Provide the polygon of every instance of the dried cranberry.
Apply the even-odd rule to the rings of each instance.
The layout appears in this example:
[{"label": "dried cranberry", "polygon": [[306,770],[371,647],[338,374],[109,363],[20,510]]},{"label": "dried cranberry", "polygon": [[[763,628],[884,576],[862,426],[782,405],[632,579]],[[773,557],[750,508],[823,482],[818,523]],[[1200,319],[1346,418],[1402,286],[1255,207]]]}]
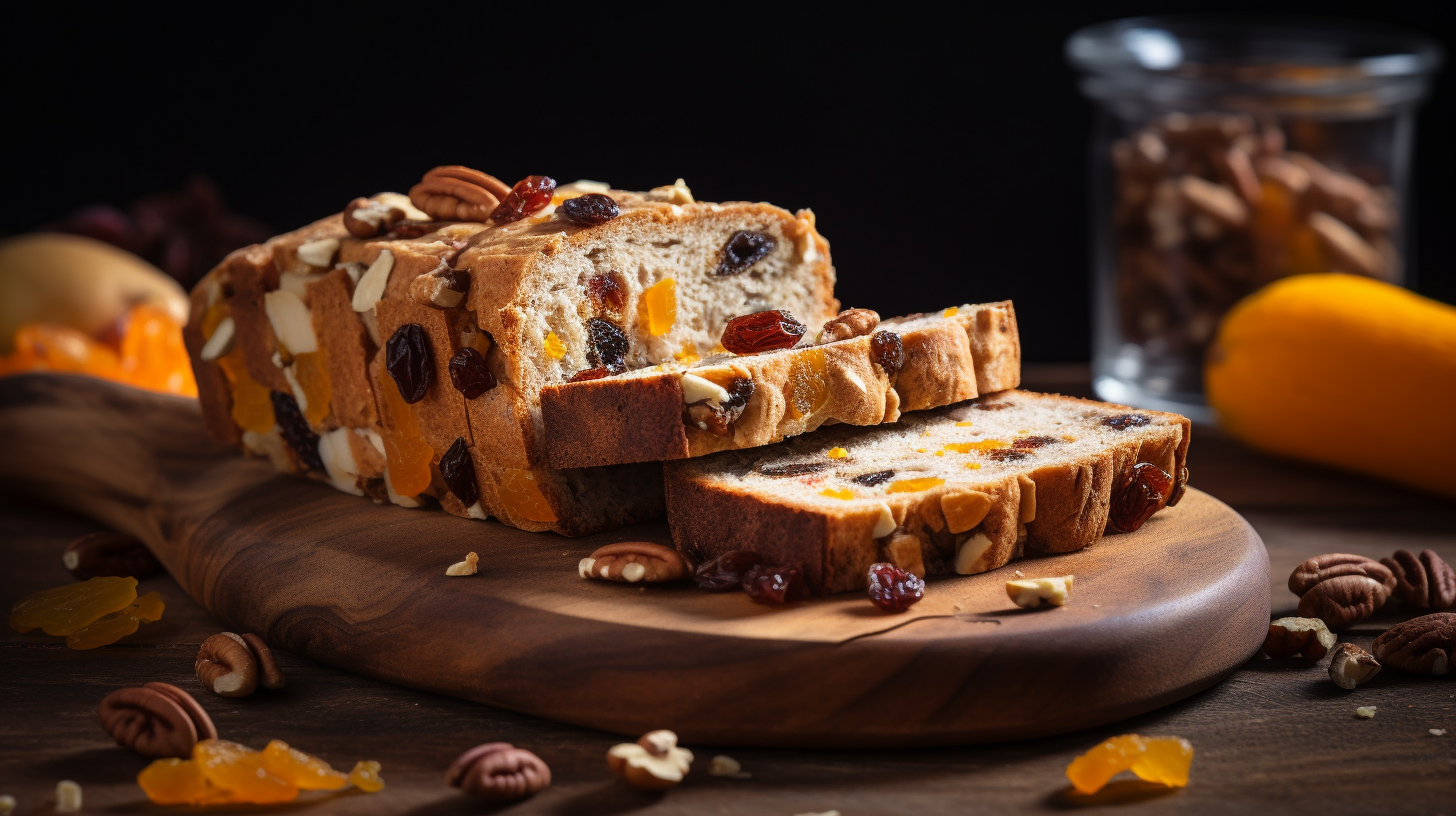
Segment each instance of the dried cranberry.
[{"label": "dried cranberry", "polygon": [[433,360],[428,338],[422,326],[412,323],[400,326],[386,343],[386,368],[396,383],[401,396],[407,403],[414,404],[423,399],[430,387],[433,370]]},{"label": "dried cranberry", "polygon": [[904,365],[904,348],[901,336],[895,332],[886,330],[877,332],[871,338],[871,348],[875,361],[886,371],[887,375],[894,376]]},{"label": "dried cranberry", "polygon": [[390,230],[390,235],[398,239],[413,239],[434,232],[439,228],[435,221],[404,220],[394,225]]},{"label": "dried cranberry", "polygon": [[735,377],[726,388],[730,396],[715,408],[705,400],[684,407],[689,423],[708,430],[718,436],[727,436],[731,434],[733,424],[742,414],[755,389],[754,380],[746,377]]},{"label": "dried cranberry", "polygon": [[779,605],[808,598],[809,594],[807,585],[798,569],[790,567],[758,565],[750,568],[743,574],[742,587],[752,600],[758,603],[773,605]]},{"label": "dried cranberry", "polygon": [[870,567],[867,591],[870,599],[876,607],[886,612],[903,612],[923,598],[925,583],[922,579],[891,564],[882,562],[874,564]]},{"label": "dried cranberry", "polygon": [[610,369],[603,367],[597,367],[580,370],[567,381],[572,383],[595,380],[607,377],[613,373]]},{"label": "dried cranberry", "polygon": [[1023,460],[1027,458],[1031,455],[1028,450],[1011,447],[995,449],[986,452],[987,457],[996,462],[1014,462]]},{"label": "dried cranberry", "polygon": [[736,590],[742,587],[744,573],[763,562],[762,557],[752,551],[734,550],[722,554],[698,566],[695,571],[694,580],[699,588],[711,591],[721,591]]},{"label": "dried cranberry", "polygon": [[761,232],[739,231],[729,238],[721,252],[719,262],[714,273],[719,276],[735,275],[741,273],[766,256],[775,248],[776,243],[772,237]]},{"label": "dried cranberry", "polygon": [[748,354],[794,347],[805,332],[806,327],[785,310],[770,310],[748,315],[736,317],[728,321],[721,338],[721,343],[725,349],[736,354]]},{"label": "dried cranberry", "polygon": [[299,409],[293,395],[273,390],[270,395],[276,421],[280,429],[280,435],[307,470],[324,471],[325,467],[318,451],[319,436],[313,431]]},{"label": "dried cranberry", "polygon": [[875,487],[888,481],[894,477],[897,472],[893,470],[884,470],[880,471],[867,473],[852,477],[851,481],[869,487]]},{"label": "dried cranberry", "polygon": [[441,457],[439,464],[439,470],[447,487],[466,508],[475,505],[479,499],[478,483],[471,455],[464,439],[459,437]]},{"label": "dried cranberry", "polygon": [[1140,414],[1123,414],[1103,418],[1100,423],[1106,426],[1119,430],[1125,430],[1129,428],[1148,425],[1151,420],[1148,416]]},{"label": "dried cranberry", "polygon": [[763,465],[757,471],[763,475],[773,477],[790,477],[817,473],[827,468],[829,463],[823,462],[803,462],[799,463],[790,463],[778,465]]},{"label": "dried cranberry", "polygon": [[449,362],[448,368],[451,380],[455,388],[468,399],[473,399],[496,387],[497,381],[494,375],[488,368],[485,357],[474,348],[466,346],[456,351]]},{"label": "dried cranberry", "polygon": [[520,220],[546,207],[550,202],[557,183],[548,176],[531,175],[516,183],[506,198],[491,212],[490,219],[502,224]]},{"label": "dried cranberry", "polygon": [[588,281],[588,295],[598,311],[620,314],[626,304],[626,293],[617,272],[610,271],[603,274],[595,276]]},{"label": "dried cranberry", "polygon": [[1051,444],[1059,443],[1061,440],[1054,437],[1044,436],[1028,436],[1014,440],[1011,447],[1018,450],[1029,450],[1036,449]]},{"label": "dried cranberry", "polygon": [[588,354],[595,366],[607,368],[618,372],[624,368],[629,342],[624,332],[614,324],[604,319],[594,317],[587,320]]},{"label": "dried cranberry", "polygon": [[1155,465],[1148,463],[1137,463],[1112,498],[1108,521],[1114,528],[1123,532],[1133,532],[1140,528],[1153,513],[1165,506],[1173,485],[1173,477]]},{"label": "dried cranberry", "polygon": [[557,210],[564,219],[571,223],[586,226],[600,225],[617,217],[621,213],[617,204],[609,195],[592,193],[565,200]]}]

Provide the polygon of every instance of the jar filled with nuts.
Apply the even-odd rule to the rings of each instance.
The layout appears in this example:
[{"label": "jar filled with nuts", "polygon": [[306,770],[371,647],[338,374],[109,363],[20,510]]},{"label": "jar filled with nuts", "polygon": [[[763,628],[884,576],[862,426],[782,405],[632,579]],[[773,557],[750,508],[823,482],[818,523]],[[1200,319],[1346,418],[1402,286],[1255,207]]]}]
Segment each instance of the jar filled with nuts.
[{"label": "jar filled with nuts", "polygon": [[1099,108],[1092,143],[1094,310],[1093,372],[1095,390],[1103,399],[1211,419],[1202,398],[1202,364],[1225,310],[1271,280],[1302,273],[1345,272],[1406,284],[1414,273],[1405,250],[1408,181],[1415,111],[1443,57],[1437,44],[1414,32],[1371,25],[1308,21],[1241,23],[1224,18],[1149,17],[1101,23],[1075,32],[1067,42],[1067,58],[1081,73],[1080,88]]}]

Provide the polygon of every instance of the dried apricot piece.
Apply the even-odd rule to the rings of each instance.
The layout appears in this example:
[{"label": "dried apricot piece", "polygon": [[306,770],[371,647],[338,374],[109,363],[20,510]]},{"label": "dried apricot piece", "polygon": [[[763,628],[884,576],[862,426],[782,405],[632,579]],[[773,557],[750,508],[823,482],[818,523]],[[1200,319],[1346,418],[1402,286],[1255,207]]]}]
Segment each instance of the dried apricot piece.
[{"label": "dried apricot piece", "polygon": [[642,307],[648,332],[651,336],[658,337],[667,334],[675,323],[677,311],[676,282],[671,278],[665,278],[642,292]]},{"label": "dried apricot piece", "polygon": [[38,370],[85,374],[115,380],[121,380],[121,363],[115,352],[83,332],[61,324],[45,323],[24,324],[17,330],[14,338],[15,350],[12,355],[16,362],[17,370]]},{"label": "dried apricot piece", "polygon": [[347,779],[358,788],[368,793],[375,793],[384,788],[385,784],[380,774],[381,766],[377,761],[359,761],[351,770]]},{"label": "dried apricot piece", "polygon": [[67,647],[78,650],[85,650],[112,644],[136,631],[142,621],[153,622],[160,619],[165,605],[160,593],[154,591],[140,597],[126,609],[104,616],[94,622],[67,635]]},{"label": "dried apricot piece", "polygon": [[298,795],[298,786],[269,772],[264,763],[263,753],[233,742],[217,739],[199,741],[193,748],[193,757],[203,776],[216,787],[226,790],[233,801],[266,804],[291,801]]},{"label": "dried apricot piece", "polygon": [[510,515],[527,520],[542,523],[552,523],[557,521],[557,517],[541,491],[533,473],[528,470],[507,468],[500,472],[500,497]]},{"label": "dried apricot piece", "polygon": [[120,343],[121,379],[129,384],[151,390],[188,396],[197,396],[197,389],[182,334],[182,326],[174,320],[168,312],[157,306],[144,303],[133,307],[126,315]]},{"label": "dried apricot piece", "polygon": [[321,347],[319,351],[294,355],[293,372],[306,401],[306,407],[303,412],[306,419],[313,425],[321,425],[330,413],[331,385],[328,375],[325,353]]},{"label": "dried apricot piece", "polygon": [[349,778],[344,774],[333,769],[330,764],[316,757],[290,747],[287,743],[276,739],[269,742],[263,751],[263,766],[271,774],[295,785],[301,790],[339,790],[349,785]]},{"label": "dried apricot piece", "polygon": [[827,381],[827,357],[821,349],[807,349],[796,359],[788,375],[783,391],[786,404],[786,415],[792,420],[812,415],[822,408],[829,398],[829,389]]},{"label": "dried apricot piece", "polygon": [[137,782],[150,801],[157,804],[210,804],[230,801],[227,792],[214,786],[201,772],[199,765],[195,761],[172,758],[154,760],[137,775]]},{"label": "dried apricot piece", "polygon": [[136,579],[129,577],[97,577],[84,582],[59,587],[34,593],[16,602],[11,611],[9,621],[11,628],[19,632],[27,632],[38,628],[50,635],[68,635],[96,621],[103,616],[128,608],[136,599]]},{"label": "dried apricot piece", "polygon": [[384,381],[375,392],[381,396],[384,410],[391,422],[386,425],[382,435],[390,483],[396,493],[402,496],[416,496],[428,489],[432,478],[430,466],[434,455],[433,450],[422,436],[414,408],[405,402],[392,382]]},{"label": "dried apricot piece", "polygon": [[262,434],[272,432],[276,421],[269,389],[256,382],[248,373],[244,364],[241,350],[236,349],[217,361],[230,383],[232,394],[231,417],[241,430]]},{"label": "dried apricot piece", "polygon": [[886,493],[906,493],[919,492],[937,487],[944,484],[944,479],[933,477],[918,478],[898,480],[891,483]]},{"label": "dried apricot piece", "polygon": [[1097,792],[1114,776],[1121,771],[1130,770],[1141,779],[1174,787],[1187,786],[1193,750],[1188,740],[1176,737],[1161,737],[1145,738],[1133,733],[1110,738],[1073,760],[1066,770],[1067,777],[1081,794],[1091,794]]}]

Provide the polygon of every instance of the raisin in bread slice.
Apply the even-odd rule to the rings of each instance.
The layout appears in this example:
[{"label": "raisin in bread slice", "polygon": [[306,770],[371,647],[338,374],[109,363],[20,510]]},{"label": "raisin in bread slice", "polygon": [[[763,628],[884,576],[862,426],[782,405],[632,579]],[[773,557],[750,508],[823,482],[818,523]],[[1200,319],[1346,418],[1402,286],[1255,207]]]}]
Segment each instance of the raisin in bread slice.
[{"label": "raisin in bread slice", "polygon": [[868,428],[834,426],[771,447],[668,463],[664,469],[669,524],[678,549],[699,562],[733,550],[753,550],[770,563],[799,568],[813,590],[820,593],[862,589],[870,564],[886,560],[916,574],[975,573],[994,569],[1025,553],[1069,552],[1089,545],[1104,533],[1114,493],[1125,488],[1137,463],[1151,463],[1171,475],[1170,504],[1178,501],[1185,483],[1190,421],[1181,416],[1053,395],[1008,390],[954,406],[905,415],[897,425]]},{"label": "raisin in bread slice", "polygon": [[[1013,305],[1008,302],[968,305],[861,326],[862,336],[743,356],[722,352],[690,364],[670,363],[606,377],[545,387],[541,397],[549,463],[560,468],[688,458],[726,450],[763,446],[831,424],[870,425],[896,421],[903,411],[923,410],[974,398],[979,392],[1008,390],[1020,384],[1020,349]],[[861,320],[874,313],[853,309]]]},{"label": "raisin in bread slice", "polygon": [[[664,195],[611,191],[621,215],[595,227],[570,223],[553,209],[565,199],[601,188],[566,186],[541,212],[509,224],[429,221],[402,196],[381,193],[373,202],[400,209],[409,219],[376,238],[354,238],[339,214],[232,254],[195,287],[186,338],[197,375],[205,420],[212,435],[272,459],[280,469],[332,483],[341,489],[411,506],[432,497],[454,515],[497,518],[518,528],[581,535],[661,515],[660,467],[640,465],[608,470],[557,469],[546,465],[539,391],[595,364],[648,368],[689,349],[709,350],[732,315],[769,308],[784,308],[819,322],[837,313],[828,247],[807,210],[794,215],[765,203],[693,203],[683,190]],[[452,359],[463,362],[465,392],[452,379]],[[384,363],[391,345],[398,350],[394,370]]]}]

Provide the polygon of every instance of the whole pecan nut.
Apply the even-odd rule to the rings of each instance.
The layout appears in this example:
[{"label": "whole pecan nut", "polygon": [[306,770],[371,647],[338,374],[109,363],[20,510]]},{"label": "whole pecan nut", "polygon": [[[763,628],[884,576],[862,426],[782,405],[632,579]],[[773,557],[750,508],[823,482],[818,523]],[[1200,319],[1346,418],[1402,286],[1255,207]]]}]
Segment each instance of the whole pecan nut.
[{"label": "whole pecan nut", "polygon": [[1419,610],[1441,609],[1456,606],[1456,571],[1433,550],[1427,549],[1417,556],[1406,550],[1397,550],[1392,557],[1381,559],[1381,563],[1391,570],[1396,580],[1395,595],[1406,605]]},{"label": "whole pecan nut", "polygon": [[686,579],[691,572],[691,566],[675,549],[651,542],[629,541],[604,546],[579,562],[579,573],[582,577],[624,582],[665,582]]},{"label": "whole pecan nut", "polygon": [[819,343],[827,343],[863,336],[870,334],[880,322],[879,314],[871,309],[853,308],[841,312],[834,318],[824,324],[820,337]]},{"label": "whole pecan nut", "polygon": [[201,739],[217,738],[216,730],[206,712],[185,692],[169,684],[151,683],[143,687],[119,689],[107,695],[98,707],[98,716],[102,726],[119,744],[149,758],[190,758],[194,745]]},{"label": "whole pecan nut", "polygon": [[1377,579],[1360,574],[1344,574],[1322,581],[1315,585],[1301,597],[1297,610],[1301,616],[1321,618],[1332,630],[1339,630],[1369,618],[1385,601],[1389,591]]},{"label": "whole pecan nut", "polygon": [[1360,555],[1341,553],[1332,553],[1313,557],[1299,564],[1291,574],[1288,584],[1290,590],[1295,594],[1302,597],[1319,583],[1339,576],[1350,575],[1362,575],[1373,579],[1385,589],[1381,605],[1396,585],[1395,578],[1390,569],[1379,562]]},{"label": "whole pecan nut", "polygon": [[99,531],[82,536],[69,544],[63,552],[63,565],[76,577],[83,580],[95,577],[132,577],[140,580],[151,576],[161,571],[161,565],[143,543],[135,537],[118,532],[108,531]]},{"label": "whole pecan nut", "polygon": [[510,187],[494,177],[477,170],[461,166],[440,166],[427,172],[421,182],[410,188],[409,197],[413,204],[436,220],[486,222],[500,203],[511,191]]},{"label": "whole pecan nut", "polygon": [[242,637],[230,632],[224,632],[212,636],[203,643],[195,662],[195,668],[198,678],[209,691],[224,697],[244,697],[254,692],[258,684],[258,666],[255,657]]},{"label": "whole pecan nut", "polygon": [[1456,655],[1456,613],[1434,613],[1397,624],[1376,638],[1372,650],[1378,659],[1404,672],[1413,674],[1444,675],[1451,672],[1453,659]]},{"label": "whole pecan nut", "polygon": [[451,765],[446,774],[447,783],[475,796],[494,801],[507,801],[520,799],[536,794],[551,784],[550,768],[535,754],[527,750],[516,748],[508,743],[498,742],[480,745],[465,752]]},{"label": "whole pecan nut", "polygon": [[343,224],[348,232],[356,238],[368,239],[390,231],[398,224],[406,219],[406,213],[400,208],[368,198],[360,197],[352,200],[342,213]]}]

